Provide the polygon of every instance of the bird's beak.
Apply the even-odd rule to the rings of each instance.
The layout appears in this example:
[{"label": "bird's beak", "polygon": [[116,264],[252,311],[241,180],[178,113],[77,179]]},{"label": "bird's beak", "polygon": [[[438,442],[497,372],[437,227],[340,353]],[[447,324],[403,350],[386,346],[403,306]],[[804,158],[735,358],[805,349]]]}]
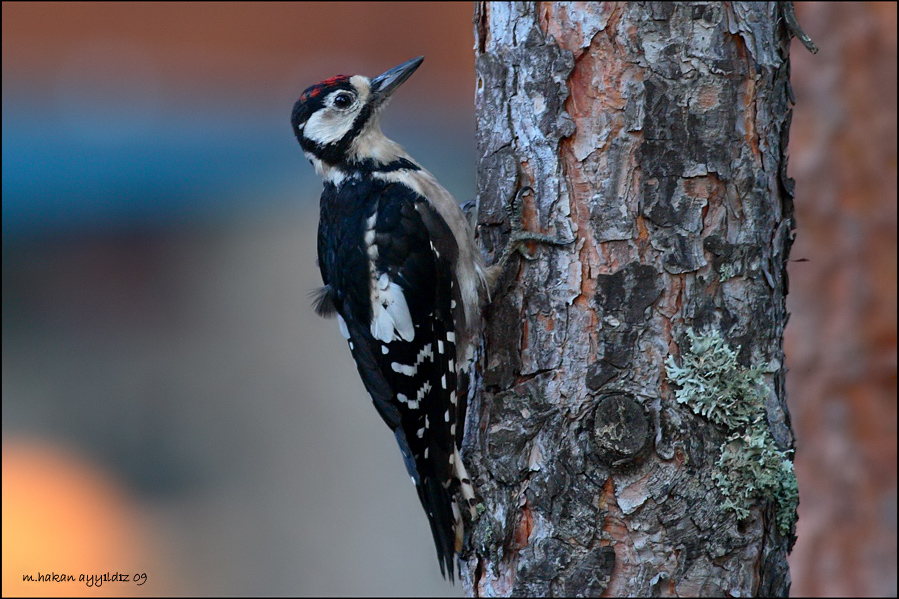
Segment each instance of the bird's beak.
[{"label": "bird's beak", "polygon": [[401,64],[387,71],[371,80],[371,88],[372,92],[378,99],[379,104],[385,102],[395,90],[411,76],[424,60],[423,55]]}]

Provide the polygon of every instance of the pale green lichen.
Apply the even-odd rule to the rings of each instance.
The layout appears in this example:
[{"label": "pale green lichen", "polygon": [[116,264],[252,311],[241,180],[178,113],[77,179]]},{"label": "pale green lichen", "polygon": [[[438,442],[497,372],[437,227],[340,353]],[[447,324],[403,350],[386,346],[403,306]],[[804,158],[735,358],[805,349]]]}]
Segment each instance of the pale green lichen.
[{"label": "pale green lichen", "polygon": [[722,282],[726,281],[738,275],[740,270],[732,264],[728,263],[723,263],[718,267],[719,280]]},{"label": "pale green lichen", "polygon": [[670,354],[665,362],[668,378],[679,387],[675,392],[675,399],[716,424],[725,426],[731,434],[722,446],[713,478],[725,496],[724,508],[734,511],[738,518],[746,518],[755,500],[773,498],[777,504],[777,526],[784,535],[790,534],[798,505],[798,488],[789,451],[779,449],[770,433],[765,417],[764,368],[756,366],[744,368],[737,361],[738,348],[732,351],[717,330],[700,334],[687,330],[691,348],[681,352],[681,367]]}]

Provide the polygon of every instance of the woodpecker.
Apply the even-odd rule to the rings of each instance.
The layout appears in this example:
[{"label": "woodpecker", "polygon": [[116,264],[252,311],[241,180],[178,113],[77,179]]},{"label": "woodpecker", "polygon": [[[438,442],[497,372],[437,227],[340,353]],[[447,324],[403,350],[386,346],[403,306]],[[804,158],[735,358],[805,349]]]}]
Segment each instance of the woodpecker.
[{"label": "woodpecker", "polygon": [[379,414],[394,434],[406,468],[429,520],[442,575],[454,578],[454,558],[461,549],[464,533],[463,509],[475,518],[476,495],[460,455],[472,362],[481,324],[481,307],[510,247],[524,239],[554,242],[542,235],[516,235],[496,266],[486,268],[466,218],[452,195],[398,144],[384,136],[379,125],[380,114],[397,88],[422,64],[422,56],[399,65],[374,78],[339,75],[307,88],[292,108],[291,126],[302,150],[324,182],[318,232],[318,262],[324,285],[314,293],[314,308],[320,316],[336,316],[341,334],[347,341],[362,380]]}]

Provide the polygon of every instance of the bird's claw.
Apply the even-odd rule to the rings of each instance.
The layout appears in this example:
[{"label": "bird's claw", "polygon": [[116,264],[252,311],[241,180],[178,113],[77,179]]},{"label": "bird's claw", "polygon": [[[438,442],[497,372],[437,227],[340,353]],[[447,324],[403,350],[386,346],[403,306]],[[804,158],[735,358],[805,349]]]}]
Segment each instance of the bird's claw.
[{"label": "bird's claw", "polygon": [[517,251],[522,257],[530,261],[537,260],[536,255],[529,253],[525,243],[529,241],[558,246],[571,245],[576,239],[562,240],[546,235],[523,230],[515,232],[510,238],[509,243],[509,252],[513,253]]},{"label": "bird's claw", "polygon": [[503,263],[516,252],[529,261],[533,261],[537,259],[536,255],[529,253],[525,244],[528,241],[558,246],[571,245],[576,239],[562,240],[540,233],[525,230],[523,226],[523,197],[529,193],[533,193],[533,189],[529,186],[524,186],[518,191],[510,204],[506,209],[508,214],[512,231],[507,245],[499,262]]}]

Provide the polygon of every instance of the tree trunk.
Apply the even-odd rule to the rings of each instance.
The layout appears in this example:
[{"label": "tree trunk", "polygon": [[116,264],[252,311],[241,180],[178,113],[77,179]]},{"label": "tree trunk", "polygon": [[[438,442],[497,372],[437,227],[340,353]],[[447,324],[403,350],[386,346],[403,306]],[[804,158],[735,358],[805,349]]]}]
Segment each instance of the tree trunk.
[{"label": "tree trunk", "polygon": [[505,207],[520,186],[531,185],[524,220],[526,228],[578,240],[571,246],[534,248],[537,261],[512,260],[501,278],[488,309],[479,393],[470,406],[464,452],[484,508],[468,540],[463,580],[469,595],[787,595],[790,583],[787,562],[798,500],[792,464],[793,439],[785,401],[782,339],[785,323],[786,261],[793,234],[792,182],[786,176],[786,147],[790,122],[788,32],[777,3],[477,4],[476,16],[479,236],[488,255],[497,256],[509,233]]}]

